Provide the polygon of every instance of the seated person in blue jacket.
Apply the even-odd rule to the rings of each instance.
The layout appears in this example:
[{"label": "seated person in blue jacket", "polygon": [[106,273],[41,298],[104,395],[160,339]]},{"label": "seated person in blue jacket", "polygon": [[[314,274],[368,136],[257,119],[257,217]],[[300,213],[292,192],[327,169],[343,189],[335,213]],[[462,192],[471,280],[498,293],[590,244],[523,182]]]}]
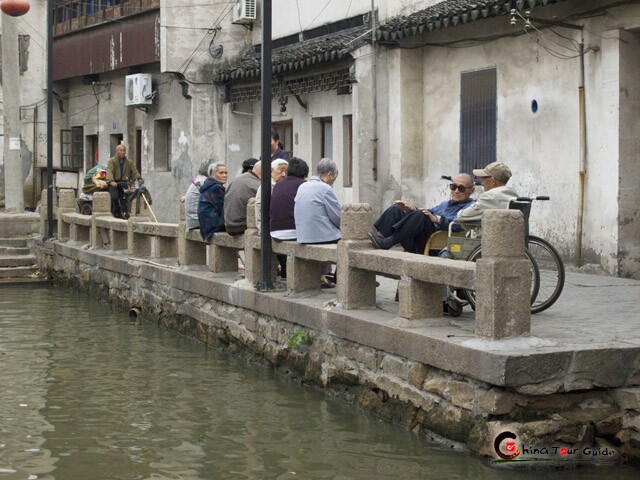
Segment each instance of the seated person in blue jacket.
[{"label": "seated person in blue jacket", "polygon": [[439,230],[447,230],[450,223],[455,220],[459,211],[473,204],[474,200],[470,197],[474,191],[474,184],[472,178],[467,173],[459,173],[449,187],[451,194],[451,198],[429,209],[415,207],[402,200],[396,200],[380,217],[373,225],[382,236],[369,232],[369,236],[377,249],[389,249],[399,243],[409,253],[423,254],[428,238],[435,232]]},{"label": "seated person in blue jacket", "polygon": [[228,171],[226,165],[220,162],[215,162],[209,165],[207,172],[207,178],[200,188],[200,196],[198,202],[198,216],[200,228],[200,232],[203,240],[207,241],[217,232],[225,231],[224,222],[224,203],[225,189],[224,185],[227,181],[228,177]]}]

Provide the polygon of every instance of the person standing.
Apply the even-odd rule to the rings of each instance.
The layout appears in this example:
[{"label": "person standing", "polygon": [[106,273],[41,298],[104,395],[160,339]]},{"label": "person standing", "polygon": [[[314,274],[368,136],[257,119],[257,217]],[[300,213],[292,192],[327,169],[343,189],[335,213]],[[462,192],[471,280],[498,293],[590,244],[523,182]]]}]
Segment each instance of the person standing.
[{"label": "person standing", "polygon": [[141,186],[144,182],[133,161],[127,158],[126,154],[127,150],[125,145],[119,144],[116,148],[116,155],[108,160],[106,180],[108,184],[108,190],[111,197],[111,211],[114,217],[119,218],[128,218],[129,214],[126,206],[127,202],[125,192],[128,187],[129,182],[137,180]]},{"label": "person standing", "polygon": [[271,137],[271,160],[281,159],[287,161],[289,160],[289,156],[288,152],[283,149],[279,141],[280,139],[278,132],[272,132]]}]

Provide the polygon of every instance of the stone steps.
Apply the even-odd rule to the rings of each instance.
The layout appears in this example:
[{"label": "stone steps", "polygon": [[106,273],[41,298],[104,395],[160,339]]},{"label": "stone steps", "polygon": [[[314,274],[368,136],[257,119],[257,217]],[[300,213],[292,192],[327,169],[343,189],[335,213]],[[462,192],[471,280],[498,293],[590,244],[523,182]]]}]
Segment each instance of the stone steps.
[{"label": "stone steps", "polygon": [[28,255],[32,252],[29,247],[0,246],[0,257],[7,256]]},{"label": "stone steps", "polygon": [[28,237],[20,237],[18,238],[0,238],[0,247],[28,248],[32,245],[33,239]]},{"label": "stone steps", "polygon": [[28,266],[8,267],[0,267],[0,279],[19,279],[30,278],[37,274],[38,270],[36,265],[32,265]]},{"label": "stone steps", "polygon": [[31,254],[26,255],[4,255],[0,256],[0,268],[26,267],[33,266],[36,264],[36,257]]}]

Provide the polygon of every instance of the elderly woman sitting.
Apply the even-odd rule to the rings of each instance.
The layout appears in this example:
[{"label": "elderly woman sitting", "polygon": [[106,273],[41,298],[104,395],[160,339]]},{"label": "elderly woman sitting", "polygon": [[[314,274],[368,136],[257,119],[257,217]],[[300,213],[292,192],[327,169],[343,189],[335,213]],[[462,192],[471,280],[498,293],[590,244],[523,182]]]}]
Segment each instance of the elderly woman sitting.
[{"label": "elderly woman sitting", "polygon": [[228,171],[226,165],[220,162],[216,162],[209,165],[207,172],[208,177],[204,182],[200,188],[200,195],[198,203],[198,215],[201,237],[206,241],[210,239],[215,232],[225,231],[223,215],[225,189],[224,185],[227,181],[228,177]]}]

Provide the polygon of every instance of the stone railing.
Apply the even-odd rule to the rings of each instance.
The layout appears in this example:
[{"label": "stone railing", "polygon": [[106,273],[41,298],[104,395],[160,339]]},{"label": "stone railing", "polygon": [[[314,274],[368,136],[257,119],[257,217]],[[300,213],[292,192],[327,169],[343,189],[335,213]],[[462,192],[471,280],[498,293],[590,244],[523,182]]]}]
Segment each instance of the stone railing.
[{"label": "stone railing", "polygon": [[[482,256],[476,263],[417,255],[404,252],[374,250],[367,236],[374,219],[370,205],[354,203],[343,206],[341,213],[341,240],[336,244],[303,245],[293,241],[272,241],[273,258],[271,276],[276,279],[276,254],[287,255],[287,288],[292,294],[320,289],[321,263],[327,262],[337,264],[337,303],[346,309],[376,308],[376,274],[399,279],[399,316],[408,320],[442,317],[443,286],[476,290],[475,334],[481,338],[495,339],[528,334],[530,330],[530,298],[531,270],[524,251],[524,224],[521,212],[513,210],[489,210],[483,219]],[[127,254],[155,258],[177,258],[179,264],[185,266],[206,266],[213,274],[238,271],[238,252],[244,251],[246,280],[255,285],[261,278],[261,241],[256,228],[253,198],[247,208],[247,230],[243,236],[233,237],[225,233],[216,233],[209,242],[202,241],[198,230],[188,231],[185,226],[184,209],[181,203],[179,224],[149,222],[147,217],[139,216],[124,220],[110,217],[110,195],[104,191],[94,194],[92,217],[74,213],[75,199],[72,191],[63,190],[60,194],[57,216],[58,236],[61,240],[89,243],[96,248],[107,248],[113,251],[126,250]]]}]

